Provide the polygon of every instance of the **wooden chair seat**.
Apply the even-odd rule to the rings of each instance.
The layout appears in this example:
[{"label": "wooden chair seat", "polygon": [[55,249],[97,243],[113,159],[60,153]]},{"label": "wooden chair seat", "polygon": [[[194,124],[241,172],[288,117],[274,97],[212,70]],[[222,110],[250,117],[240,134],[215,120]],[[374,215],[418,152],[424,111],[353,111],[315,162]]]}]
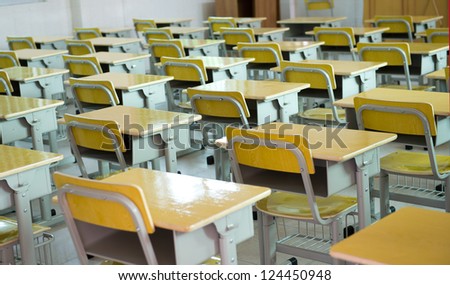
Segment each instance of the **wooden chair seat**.
[{"label": "wooden chair seat", "polygon": [[[384,170],[401,174],[418,175],[428,176],[433,175],[428,153],[404,152],[396,152],[382,158],[381,159],[381,168]],[[437,162],[439,171],[442,173],[450,173],[450,156],[440,155],[436,155]]]}]

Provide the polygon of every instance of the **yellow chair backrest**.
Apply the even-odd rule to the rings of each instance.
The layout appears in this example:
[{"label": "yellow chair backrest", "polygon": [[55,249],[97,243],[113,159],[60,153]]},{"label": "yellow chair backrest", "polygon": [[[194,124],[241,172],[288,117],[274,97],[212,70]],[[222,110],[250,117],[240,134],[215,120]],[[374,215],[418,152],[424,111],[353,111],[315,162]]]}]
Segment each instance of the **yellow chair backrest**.
[{"label": "yellow chair backrest", "polygon": [[13,51],[0,51],[0,68],[5,68],[17,66],[20,66],[20,62],[15,52]]},{"label": "yellow chair backrest", "polygon": [[[225,118],[240,118],[243,114],[246,118],[250,117],[250,113],[244,97],[242,93],[238,91],[213,91],[197,90],[189,88],[187,89],[189,100],[195,95],[205,95],[209,97],[215,97],[228,98],[237,103],[236,105],[227,100],[204,100],[200,99],[194,101],[196,111],[200,114],[205,116],[209,116]],[[237,106],[241,106],[243,112],[242,114]]]},{"label": "yellow chair backrest", "polygon": [[144,29],[143,33],[146,41],[147,43],[149,40],[150,39],[174,39],[173,35],[170,28],[146,28],[148,29]]},{"label": "yellow chair backrest", "polygon": [[314,27],[314,32],[316,36],[316,41],[324,41],[326,46],[349,46],[354,47],[356,44],[356,42],[353,28],[349,27]]},{"label": "yellow chair backrest", "polygon": [[30,49],[35,49],[37,48],[35,43],[32,37],[24,37],[8,36],[7,39],[8,45],[10,49],[11,50]]},{"label": "yellow chair backrest", "polygon": [[63,55],[63,59],[65,63],[66,68],[69,69],[70,73],[72,77],[80,77],[99,74],[103,72],[100,64],[97,58],[93,56],[85,56],[67,55]]},{"label": "yellow chair backrest", "polygon": [[93,27],[91,28],[74,28],[74,29],[77,39],[81,40],[85,40],[100,37],[102,37],[102,34],[99,28]]},{"label": "yellow chair backrest", "polygon": [[[362,110],[362,118],[365,129],[386,132],[408,135],[425,135],[424,127],[420,119],[416,115],[397,112],[393,113],[374,110]],[[364,105],[372,105],[386,107],[406,108],[418,110],[426,116],[430,129],[431,136],[436,136],[436,127],[433,108],[431,104],[422,102],[421,103],[411,102],[403,102],[380,100],[370,99],[356,96],[354,99],[355,111],[357,112]]]},{"label": "yellow chair backrest", "polygon": [[82,55],[95,53],[95,49],[92,43],[88,40],[66,40],[67,49],[68,49],[70,55]]},{"label": "yellow chair backrest", "polygon": [[114,106],[120,104],[119,99],[115,90],[112,82],[105,80],[93,80],[81,78],[69,78],[69,84],[73,87],[73,92],[79,102],[84,103],[104,105],[109,105]]},{"label": "yellow chair backrest", "polygon": [[334,0],[324,1],[305,0],[304,0],[305,4],[307,10],[323,10],[332,9],[334,6]]},{"label": "yellow chair backrest", "polygon": [[1,94],[12,95],[13,90],[14,91],[8,75],[9,74],[4,71],[0,70],[0,92]]},{"label": "yellow chair backrest", "polygon": [[220,33],[226,44],[235,46],[237,43],[242,42],[247,42],[251,43],[256,42],[254,31],[252,28],[220,28]]},{"label": "yellow chair backrest", "polygon": [[432,28],[426,30],[427,42],[434,43],[449,43],[449,32],[448,28]]},{"label": "yellow chair backrest", "polygon": [[149,39],[148,42],[151,51],[152,57],[159,58],[164,57],[162,56],[171,57],[184,57],[185,53],[182,42],[180,40],[176,39],[167,40],[159,39]]},{"label": "yellow chair backrest", "polygon": [[412,16],[407,15],[403,15],[401,16],[375,16],[374,21],[375,19],[376,26],[381,27],[387,27],[390,29],[384,32],[385,33],[410,33],[414,32],[414,27],[413,23]]},{"label": "yellow chair backrest", "polygon": [[310,83],[310,88],[317,89],[327,89],[330,85],[332,89],[336,89],[336,83],[334,71],[333,66],[329,64],[312,63],[294,62],[286,61],[282,61],[280,67],[284,75],[284,80],[288,82]]},{"label": "yellow chair backrest", "polygon": [[[116,202],[73,194],[67,191],[66,197],[70,212],[74,219],[96,225],[114,229],[132,232],[136,232],[136,226],[128,210],[122,205]],[[53,177],[57,188],[60,189],[66,185],[68,187],[81,187],[99,191],[104,191],[110,193],[116,193],[124,196],[131,200],[138,210],[143,218],[146,228],[145,230],[150,234],[154,232],[155,228],[145,196],[142,189],[136,185],[118,184],[109,183],[98,180],[93,180],[72,176],[58,172],[56,172]]]},{"label": "yellow chair backrest", "polygon": [[[392,66],[403,66],[406,60],[407,65],[411,65],[411,61],[410,48],[408,43],[396,42],[398,43],[390,42],[383,43],[357,43],[357,49],[363,61],[371,61],[386,62]],[[361,49],[366,48],[366,47],[370,48],[372,47],[377,50],[366,50],[361,53]],[[402,51],[405,57],[404,59],[402,55]]]},{"label": "yellow chair backrest", "polygon": [[[306,171],[310,174],[314,174],[315,170],[311,151],[309,147],[309,143],[306,138],[300,135],[291,135],[278,133],[272,130],[266,132],[262,130],[246,129],[227,127],[226,131],[227,139],[235,155],[236,162],[242,165],[258,168],[276,171],[294,173],[301,173],[301,169],[297,158],[290,149],[298,149],[304,156],[307,167]],[[285,148],[281,148],[273,146],[268,146],[258,145],[257,140],[264,140],[270,142],[284,142],[291,145]],[[232,140],[239,137],[248,138],[251,143],[237,142]]]},{"label": "yellow chair backrest", "polygon": [[[111,139],[105,135],[102,131],[92,129],[78,128],[74,127],[76,128],[72,128],[72,132],[75,140],[75,145],[95,150],[98,150],[110,152],[115,152],[114,145]],[[126,148],[118,123],[114,121],[110,120],[102,120],[83,117],[80,115],[76,115],[65,113],[64,117],[66,124],[68,124],[73,121],[79,123],[109,128],[108,129],[112,132],[116,138],[121,152],[126,152]]]},{"label": "yellow chair backrest", "polygon": [[152,19],[138,19],[134,18],[133,21],[133,22],[136,32],[144,32],[145,29],[150,28],[157,28],[156,22]]},{"label": "yellow chair backrest", "polygon": [[[201,82],[203,80],[203,85],[208,79],[207,72],[204,63],[202,59],[186,58],[161,57],[161,63],[164,67],[165,74],[169,76],[173,76],[175,80],[186,81],[197,81]],[[200,78],[201,75],[203,78]]]},{"label": "yellow chair backrest", "polygon": [[233,28],[237,27],[237,25],[236,20],[232,17],[209,17],[208,19],[212,32],[220,32],[220,29],[223,28],[227,27],[229,28]]},{"label": "yellow chair backrest", "polygon": [[282,56],[281,49],[278,43],[274,42],[258,42],[256,43],[238,43],[237,46],[240,56],[247,58],[252,58],[256,59],[251,63],[276,63],[278,66],[282,60]]},{"label": "yellow chair backrest", "polygon": [[450,69],[449,71],[450,67],[448,66],[446,67],[444,68],[446,69],[444,69],[446,81],[449,82],[450,76]]}]

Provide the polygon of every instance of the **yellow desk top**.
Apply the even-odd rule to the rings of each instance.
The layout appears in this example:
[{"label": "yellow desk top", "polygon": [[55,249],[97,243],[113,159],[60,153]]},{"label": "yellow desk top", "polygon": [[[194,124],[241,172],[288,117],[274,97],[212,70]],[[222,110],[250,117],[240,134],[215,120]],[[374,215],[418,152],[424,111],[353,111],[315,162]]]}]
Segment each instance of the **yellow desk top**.
[{"label": "yellow desk top", "polygon": [[68,54],[68,50],[58,50],[38,49],[19,49],[21,50],[16,50],[15,52],[17,56],[20,60],[37,60],[42,59],[48,57],[66,54]]},{"label": "yellow desk top", "polygon": [[279,44],[281,51],[286,52],[296,52],[315,47],[317,47],[324,44],[324,42],[320,41],[279,41],[281,42],[276,42]]},{"label": "yellow desk top", "polygon": [[[389,30],[391,28],[387,27],[352,27],[353,31],[356,36],[368,36],[374,34],[381,33]],[[306,35],[313,35],[315,34],[313,30],[305,32]]]},{"label": "yellow desk top", "polygon": [[271,191],[269,188],[247,185],[189,176],[138,168],[135,168],[128,171],[117,174],[104,179],[105,182],[118,183],[130,183],[141,187],[144,193],[154,222],[157,227],[182,232],[190,232],[201,228],[240,209],[251,205],[257,201],[270,195]]},{"label": "yellow desk top", "polygon": [[12,67],[3,69],[3,71],[7,72],[9,77],[11,81],[17,81],[26,83],[27,82],[37,80],[48,77],[69,73],[69,70],[65,69],[51,69],[47,68],[27,67]]},{"label": "yellow desk top", "polygon": [[32,39],[37,43],[45,44],[47,43],[51,43],[55,42],[68,40],[73,39],[73,36],[36,36]]},{"label": "yellow desk top", "polygon": [[197,90],[229,91],[240,91],[244,95],[245,99],[267,101],[273,100],[281,96],[294,92],[298,92],[309,87],[311,85],[304,83],[292,83],[273,81],[245,80],[236,80],[228,79],[210,83],[192,88],[192,89]]},{"label": "yellow desk top", "polygon": [[127,135],[144,137],[160,131],[181,125],[185,125],[200,120],[202,116],[195,114],[190,114],[173,112],[143,108],[139,108],[127,106],[114,106],[80,114],[79,116],[90,118],[116,121],[119,125],[122,133]]},{"label": "yellow desk top", "polygon": [[[422,32],[415,33],[416,38],[427,37],[426,31],[422,31]],[[446,32],[448,33],[449,32],[449,28],[447,27],[445,28],[433,28],[437,31]]]},{"label": "yellow desk top", "polygon": [[[443,16],[431,16],[421,15],[423,16],[412,15],[412,20],[414,24],[423,24],[428,22],[437,21],[443,19]],[[374,17],[373,19],[368,19],[363,22],[367,23],[374,23],[375,21]]]},{"label": "yellow desk top", "polygon": [[254,34],[257,36],[261,36],[273,34],[287,31],[290,29],[286,27],[285,28],[281,27],[262,27],[260,28],[253,28]]},{"label": "yellow desk top", "polygon": [[237,65],[246,64],[250,62],[254,61],[254,58],[250,58],[230,57],[208,56],[189,56],[186,58],[196,58],[201,59],[204,63],[206,69],[216,70],[227,69]]},{"label": "yellow desk top", "polygon": [[167,27],[171,30],[172,34],[177,34],[182,35],[199,32],[206,31],[210,28],[207,27]]},{"label": "yellow desk top", "polygon": [[277,21],[278,24],[312,24],[331,23],[345,20],[348,18],[346,17],[295,17],[297,18],[293,18],[281,20]]},{"label": "yellow desk top", "polygon": [[341,99],[335,102],[334,105],[339,106],[345,108],[354,108],[354,104],[353,100],[355,96],[374,99],[386,100],[390,100],[402,102],[426,102],[430,103],[433,107],[434,111],[436,115],[446,116],[450,116],[450,94],[446,92],[415,91],[413,90],[391,89],[387,88],[376,88],[368,91]]},{"label": "yellow desk top", "polygon": [[353,235],[339,242],[331,247],[330,252],[331,256],[337,258],[351,262],[361,264],[421,265],[450,265],[450,214],[436,210],[432,210],[412,207],[404,207],[373,224],[357,232]]},{"label": "yellow desk top", "polygon": [[9,120],[18,117],[20,117],[26,114],[33,112],[50,108],[56,108],[56,107],[64,104],[64,102],[59,100],[51,100],[45,99],[24,97],[14,96],[0,96],[0,120]]},{"label": "yellow desk top", "polygon": [[128,38],[108,37],[100,37],[96,38],[88,39],[94,46],[107,46],[111,47],[124,45],[126,44],[139,43],[141,39],[135,38]]},{"label": "yellow desk top", "polygon": [[188,18],[160,18],[158,19],[154,19],[155,23],[158,24],[171,24],[187,22],[190,22],[194,19]]},{"label": "yellow desk top", "polygon": [[441,69],[427,74],[424,76],[429,79],[440,80],[446,80],[445,71],[445,69]]},{"label": "yellow desk top", "polygon": [[415,42],[411,42],[410,44],[409,42],[410,50],[411,54],[417,54],[428,55],[436,53],[442,51],[448,51],[449,49],[449,45],[445,43],[427,43]]},{"label": "yellow desk top", "polygon": [[98,59],[101,64],[110,64],[114,65],[119,64],[126,62],[128,62],[131,60],[136,60],[149,58],[151,56],[148,54],[136,54],[130,53],[110,52],[97,52],[93,54],[90,54],[84,55],[88,57],[94,56]]},{"label": "yellow desk top", "polygon": [[290,124],[277,122],[259,126],[255,129],[260,129],[269,132],[277,132],[292,135],[299,134],[308,139],[312,153],[313,159],[317,159],[337,162],[351,159],[367,151],[386,144],[393,141],[397,138],[396,134],[377,132],[364,131],[344,128],[329,128],[313,125]]},{"label": "yellow desk top", "polygon": [[100,28],[101,33],[105,33],[107,34],[112,33],[125,32],[134,30],[134,27],[117,27],[115,28]]},{"label": "yellow desk top", "polygon": [[0,145],[0,155],[1,159],[0,168],[0,179],[32,169],[38,167],[50,164],[59,161],[63,159],[63,155],[55,153],[45,152],[10,146],[4,145]]},{"label": "yellow desk top", "polygon": [[127,90],[127,91],[136,89],[151,85],[164,83],[168,81],[173,80],[172,76],[147,75],[141,74],[117,73],[106,72],[108,73],[104,73],[85,77],[82,79],[103,80],[107,80],[112,82],[115,89],[123,90]]},{"label": "yellow desk top", "polygon": [[207,47],[209,46],[218,45],[226,42],[223,40],[201,39],[186,39],[182,38],[184,39],[180,39],[184,48],[192,49],[197,48]]}]

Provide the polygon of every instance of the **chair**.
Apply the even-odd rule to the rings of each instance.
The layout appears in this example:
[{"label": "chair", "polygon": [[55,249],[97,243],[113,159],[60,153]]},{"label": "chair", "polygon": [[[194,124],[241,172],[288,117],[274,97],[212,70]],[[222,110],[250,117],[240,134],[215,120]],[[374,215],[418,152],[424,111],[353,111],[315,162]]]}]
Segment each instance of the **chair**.
[{"label": "chair", "polygon": [[[186,106],[187,101],[183,97],[183,93],[186,88],[205,84],[208,80],[207,72],[203,62],[201,59],[185,58],[161,57],[161,63],[162,65],[161,70],[163,75],[172,76],[175,78],[168,82],[168,97],[169,110],[174,110],[178,107],[186,108],[190,108],[190,106]],[[176,94],[180,98],[179,103],[175,103]]]},{"label": "chair", "polygon": [[334,0],[304,0],[305,4],[306,12],[307,16],[310,16],[309,11],[316,10],[330,10],[331,16],[333,16]]},{"label": "chair", "polygon": [[74,28],[75,35],[77,39],[82,40],[86,40],[99,37],[102,37],[102,34],[99,28],[91,27],[93,28]]},{"label": "chair", "polygon": [[99,164],[99,172],[100,176],[109,174],[109,164],[114,164],[119,165],[121,171],[125,171],[131,163],[131,152],[127,150],[127,143],[121,133],[117,122],[108,120],[99,120],[65,113],[64,115],[70,146],[83,178],[92,178],[95,174],[88,173],[84,163],[83,158],[95,159]]},{"label": "chair", "polygon": [[8,73],[7,73],[4,71],[0,70],[0,94],[4,94],[10,96],[11,96],[14,90],[9,78]]},{"label": "chair", "polygon": [[[254,79],[260,78],[259,77],[254,75],[260,72],[258,71],[263,71],[263,79],[268,79],[269,75],[270,69],[274,67],[280,66],[280,64],[283,59],[281,49],[278,43],[274,42],[260,42],[256,43],[237,43],[237,49],[240,57],[248,58],[252,58],[256,59],[248,64],[247,69],[251,72],[250,77]],[[272,72],[274,79],[276,74]]]},{"label": "chair", "polygon": [[160,73],[155,65],[160,62],[160,58],[165,56],[170,57],[180,58],[186,56],[181,40],[177,39],[166,40],[162,39],[149,39],[148,41],[149,47],[149,51],[151,55],[150,60],[151,70],[155,73]]},{"label": "chair", "polygon": [[220,35],[223,40],[225,40],[225,46],[226,50],[230,56],[237,53],[233,50],[234,46],[235,48],[239,42],[248,43],[252,43],[256,42],[254,31],[252,28],[221,28],[220,31]]},{"label": "chair", "polygon": [[79,78],[70,78],[69,81],[70,87],[76,103],[76,106],[81,114],[90,110],[94,110],[110,106],[120,105],[119,99],[117,95],[112,82],[104,80],[94,80]]},{"label": "chair", "polygon": [[412,16],[375,16],[374,21],[375,19],[375,27],[386,27],[390,29],[383,33],[383,41],[385,38],[402,39],[406,39],[410,42],[414,41],[413,40],[414,25],[413,24]]},{"label": "chair", "polygon": [[93,56],[85,56],[67,55],[63,55],[63,60],[67,69],[69,69],[71,77],[81,77],[99,74],[103,72],[100,64],[97,58]]},{"label": "chair", "polygon": [[10,67],[19,66],[20,66],[20,62],[15,52],[13,51],[0,51],[0,67],[1,69]]},{"label": "chair", "polygon": [[[310,88],[306,92],[306,96],[323,98],[323,90],[327,90],[327,102],[331,108],[316,108],[308,109],[299,113],[299,117],[309,121],[325,123],[330,122],[334,124],[345,124],[345,111],[334,106],[335,98],[333,90],[337,88],[333,66],[328,64],[293,62],[283,61],[281,64],[282,76],[281,74],[282,81],[289,82],[293,82],[310,83]],[[299,109],[303,111],[303,102]]]},{"label": "chair", "polygon": [[7,42],[10,50],[30,49],[35,49],[37,48],[35,43],[32,37],[24,37],[12,36],[8,36],[7,38]]},{"label": "chair", "polygon": [[166,39],[166,40],[170,39],[174,39],[174,37],[170,29],[171,28],[146,28],[145,30],[144,28],[143,35],[144,37],[146,42],[148,43],[149,39]]},{"label": "chair", "polygon": [[354,52],[352,51],[356,45],[356,42],[354,33],[353,28],[349,27],[314,27],[315,40],[324,42],[325,43],[319,47],[323,53],[351,54],[353,60],[357,60]]},{"label": "chair", "polygon": [[157,265],[157,261],[150,237],[156,231],[149,208],[142,189],[134,185],[108,183],[97,180],[90,180],[67,175],[56,171],[53,178],[58,189],[58,200],[64,214],[66,224],[74,244],[80,263],[84,265],[88,264],[88,255],[94,256],[126,264],[144,264]]},{"label": "chair", "polygon": [[449,43],[449,32],[448,28],[430,28],[432,29],[428,29],[424,32],[426,32],[427,42],[432,43]]},{"label": "chair", "polygon": [[[396,133],[400,136],[406,136],[411,139],[417,139],[420,145],[425,144],[427,150],[423,152],[401,151],[391,153],[381,158],[380,163],[381,170],[380,175],[380,212],[382,217],[388,214],[389,206],[389,200],[401,201],[425,206],[442,208],[450,212],[450,155],[436,155],[435,144],[437,132],[435,116],[432,106],[428,103],[417,103],[376,100],[359,97],[355,97],[354,101],[357,121],[359,129],[366,130]],[[432,189],[427,189],[427,185],[414,185],[410,187],[403,185],[389,186],[389,175],[397,175],[415,178],[437,180],[445,183],[445,192]]]},{"label": "chair", "polygon": [[234,28],[238,27],[236,21],[233,17],[208,17],[208,23],[210,31],[211,38],[214,39],[219,37],[220,29],[223,28]]},{"label": "chair", "polygon": [[[232,169],[236,182],[254,185],[269,187],[273,190],[273,194],[255,203],[258,211],[258,224],[260,231],[259,237],[261,264],[275,264],[275,251],[329,263],[334,262],[329,254],[329,246],[342,239],[341,232],[341,225],[345,216],[355,210],[357,205],[356,198],[335,195],[324,198],[316,196],[311,178],[316,172],[309,143],[306,138],[300,135],[283,134],[275,132],[265,132],[261,130],[229,128],[226,130]],[[329,226],[329,235],[322,233],[320,237],[310,233],[305,235],[300,231],[278,240],[275,248],[271,247],[270,239],[276,239],[274,217],[285,218],[316,225]]]},{"label": "chair", "polygon": [[[406,80],[406,88],[409,90],[426,90],[430,88],[430,86],[413,86],[409,69],[411,62],[411,57],[409,45],[408,43],[399,43],[390,42],[386,43],[357,43],[357,50],[359,55],[359,59],[362,61],[387,62],[388,66],[381,69],[376,73],[386,75],[400,75],[402,80]],[[379,87],[398,88],[405,88],[405,86],[397,85],[383,85]]]},{"label": "chair", "polygon": [[82,55],[91,54],[95,53],[95,49],[92,43],[88,40],[66,40],[65,42],[70,55]]},{"label": "chair", "polygon": [[157,28],[156,22],[152,19],[139,19],[133,18],[132,20],[134,25],[137,37],[144,32],[145,29],[150,28]]}]

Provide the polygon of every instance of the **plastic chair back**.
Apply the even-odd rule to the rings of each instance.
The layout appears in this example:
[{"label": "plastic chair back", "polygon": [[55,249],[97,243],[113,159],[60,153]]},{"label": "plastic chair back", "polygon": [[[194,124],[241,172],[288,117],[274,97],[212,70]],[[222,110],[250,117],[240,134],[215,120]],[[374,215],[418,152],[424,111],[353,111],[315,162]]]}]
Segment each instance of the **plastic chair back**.
[{"label": "plastic chair back", "polygon": [[324,46],[342,46],[352,48],[356,45],[356,42],[354,33],[353,28],[349,27],[315,27],[314,30],[316,41],[321,41],[325,42]]},{"label": "plastic chair back", "polygon": [[7,73],[4,71],[0,70],[0,94],[5,94],[9,96],[11,96],[14,90],[9,78],[8,73]]},{"label": "plastic chair back", "polygon": [[81,77],[99,74],[103,72],[100,64],[97,58],[93,56],[85,56],[67,55],[63,55],[63,59],[66,67],[70,72],[71,77]]},{"label": "plastic chair back", "polygon": [[220,29],[223,28],[236,28],[237,26],[237,24],[234,18],[232,17],[209,17],[208,20],[210,27],[211,32],[214,33],[220,32]]},{"label": "plastic chair back", "polygon": [[10,67],[19,66],[20,66],[20,62],[15,52],[13,51],[0,51],[0,67],[1,69]]},{"label": "plastic chair back", "polygon": [[333,16],[334,0],[304,0],[305,4],[306,11],[307,15],[309,15],[308,11],[319,10],[330,10],[332,16]]},{"label": "plastic chair back", "polygon": [[238,42],[251,43],[256,42],[255,36],[254,34],[254,30],[250,28],[221,28],[220,31],[221,36],[225,41],[226,45],[231,46],[236,46]]},{"label": "plastic chair back", "polygon": [[185,58],[178,58],[162,57],[161,59],[162,69],[166,75],[174,77],[174,80],[187,81],[192,81],[199,82],[200,86],[206,83],[208,79],[207,72],[203,62],[201,59]]},{"label": "plastic chair back", "polygon": [[332,89],[336,89],[336,83],[333,66],[329,64],[309,63],[297,62],[293,62],[283,61],[280,66],[282,71],[282,80],[288,82],[293,82],[310,83],[310,88],[317,89],[322,89],[326,90],[330,87]]},{"label": "plastic chair back", "polygon": [[134,18],[133,21],[133,22],[136,32],[144,32],[145,29],[150,28],[157,28],[157,26],[154,20],[152,19],[138,19]]},{"label": "plastic chair back", "polygon": [[390,29],[384,32],[386,34],[407,34],[409,42],[413,42],[413,36],[414,28],[412,16],[405,15],[407,16],[375,16],[375,26],[380,27],[386,27]]},{"label": "plastic chair back", "polygon": [[251,63],[263,63],[265,64],[270,63],[279,66],[282,60],[282,56],[281,49],[278,43],[274,42],[260,42],[256,43],[238,43],[237,48],[241,57],[250,58],[256,59]]},{"label": "plastic chair back", "polygon": [[150,39],[148,40],[151,56],[158,62],[160,58],[164,56],[169,57],[174,57],[178,58],[181,57],[185,57],[185,52],[181,41],[177,39],[166,40],[158,39]]},{"label": "plastic chair back", "polygon": [[7,39],[8,45],[10,49],[11,50],[30,49],[35,49],[37,48],[35,43],[32,37],[22,37],[8,36]]},{"label": "plastic chair back", "polygon": [[448,28],[432,28],[426,30],[427,42],[432,43],[449,43],[449,32]]},{"label": "plastic chair back", "polygon": [[80,78],[70,78],[69,81],[70,86],[78,107],[81,113],[85,112],[84,107],[86,105],[101,107],[114,106],[120,104],[119,99],[113,86],[112,82],[105,80],[92,80]]},{"label": "plastic chair back", "polygon": [[68,49],[70,55],[80,55],[91,54],[95,53],[95,49],[92,43],[88,40],[66,40],[67,49]]},{"label": "plastic chair back", "polygon": [[74,28],[75,34],[77,39],[81,40],[85,40],[100,37],[102,37],[102,34],[99,28],[93,27],[91,28]]},{"label": "plastic chair back", "polygon": [[166,40],[170,39],[174,39],[173,35],[170,29],[171,28],[146,28],[145,30],[144,28],[143,34],[146,41],[147,42],[149,42],[150,39],[166,39]]}]

